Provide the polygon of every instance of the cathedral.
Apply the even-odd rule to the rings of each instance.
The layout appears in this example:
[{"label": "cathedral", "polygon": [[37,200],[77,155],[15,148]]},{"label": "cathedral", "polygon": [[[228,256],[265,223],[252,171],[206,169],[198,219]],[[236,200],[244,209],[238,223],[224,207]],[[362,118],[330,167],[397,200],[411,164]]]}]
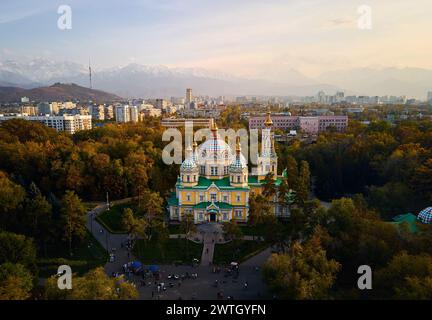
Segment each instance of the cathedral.
[{"label": "cathedral", "polygon": [[[216,123],[212,120],[211,129],[211,138],[198,146],[196,142],[186,148],[186,156],[180,168],[180,175],[175,186],[176,190],[168,200],[169,213],[171,221],[180,221],[185,214],[193,214],[194,222],[198,224],[209,222],[228,222],[234,220],[241,223],[247,222],[249,213],[249,196],[262,193],[264,181],[268,172],[273,173],[276,187],[282,182],[277,173],[277,155],[275,151],[273,134],[271,130],[273,123],[268,111],[262,135],[261,152],[258,156],[256,175],[251,175],[248,169],[247,162],[241,151],[240,139],[237,137],[235,153],[231,148],[219,135]],[[278,215],[279,207],[273,206],[274,213]]]}]

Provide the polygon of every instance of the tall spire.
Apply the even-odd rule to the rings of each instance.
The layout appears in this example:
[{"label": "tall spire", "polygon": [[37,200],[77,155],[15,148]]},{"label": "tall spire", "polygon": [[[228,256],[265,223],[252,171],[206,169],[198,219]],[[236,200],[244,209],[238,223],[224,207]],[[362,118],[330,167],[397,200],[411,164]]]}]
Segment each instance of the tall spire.
[{"label": "tall spire", "polygon": [[239,157],[241,153],[241,147],[240,138],[238,135],[236,138],[236,153],[237,157]]},{"label": "tall spire", "polygon": [[185,155],[186,159],[192,156],[193,155],[192,152],[192,147],[189,145],[187,146],[185,152],[186,150]]},{"label": "tall spire", "polygon": [[[218,143],[219,145],[218,138],[218,129],[215,121],[212,117],[211,122],[211,129],[213,136],[213,150],[218,150],[219,148]],[[214,160],[217,160],[217,152],[213,152],[213,156]]]},{"label": "tall spire", "polygon": [[213,133],[214,135],[218,130],[218,128],[216,123],[214,119],[212,117],[211,122],[211,130]]},{"label": "tall spire", "polygon": [[198,159],[197,144],[197,143],[195,140],[193,143],[193,152],[192,156],[195,161],[199,160]]}]

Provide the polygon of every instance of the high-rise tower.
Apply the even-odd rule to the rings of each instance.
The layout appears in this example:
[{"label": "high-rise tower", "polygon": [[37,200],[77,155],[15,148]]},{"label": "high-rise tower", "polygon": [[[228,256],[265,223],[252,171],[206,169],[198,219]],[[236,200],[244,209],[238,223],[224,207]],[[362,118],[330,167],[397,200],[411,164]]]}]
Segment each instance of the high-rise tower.
[{"label": "high-rise tower", "polygon": [[190,104],[192,102],[193,98],[192,94],[192,90],[191,88],[187,88],[186,91],[186,97],[185,102],[186,104]]}]

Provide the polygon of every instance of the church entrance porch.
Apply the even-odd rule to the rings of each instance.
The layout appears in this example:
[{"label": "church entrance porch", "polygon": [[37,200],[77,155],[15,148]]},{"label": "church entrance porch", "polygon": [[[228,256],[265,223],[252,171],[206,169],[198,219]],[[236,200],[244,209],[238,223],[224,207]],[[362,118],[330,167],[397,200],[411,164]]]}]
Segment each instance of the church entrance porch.
[{"label": "church entrance porch", "polygon": [[212,209],[207,211],[208,217],[208,221],[211,222],[218,222],[219,218],[218,220],[218,212],[219,214],[218,210]]},{"label": "church entrance porch", "polygon": [[209,217],[210,215],[210,217],[209,221],[212,222],[216,222],[217,218],[216,215],[216,213],[210,213]]}]

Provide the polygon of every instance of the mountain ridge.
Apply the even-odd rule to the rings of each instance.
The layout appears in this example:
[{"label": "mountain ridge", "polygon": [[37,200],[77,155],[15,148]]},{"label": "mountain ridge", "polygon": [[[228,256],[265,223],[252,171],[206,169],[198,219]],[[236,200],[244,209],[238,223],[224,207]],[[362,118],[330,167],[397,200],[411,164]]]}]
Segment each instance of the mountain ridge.
[{"label": "mountain ridge", "polygon": [[[297,70],[289,66],[282,66],[278,68],[270,68],[255,78],[246,78],[226,73],[202,68],[172,67],[161,65],[144,65],[135,63],[97,70],[93,68],[92,78],[94,87],[127,98],[167,98],[171,96],[184,96],[185,88],[193,88],[195,94],[216,96],[223,95],[230,95],[234,96],[247,95],[310,96],[322,90],[329,94],[342,90],[348,94],[367,95],[392,95],[425,98],[427,91],[432,90],[432,70],[418,68],[370,67],[328,71],[314,78],[307,77]],[[56,62],[39,59],[22,63],[15,61],[0,62],[0,83],[23,88],[33,88],[47,85],[58,82],[65,83],[75,83],[82,86],[87,86],[89,82],[88,67],[72,62]]]},{"label": "mountain ridge", "polygon": [[86,88],[73,83],[56,83],[50,86],[41,87],[30,89],[26,89],[17,87],[3,86],[0,87],[0,102],[19,102],[22,97],[27,97],[32,101],[42,102],[57,101],[69,101],[73,100],[101,102],[112,101],[119,101],[123,99],[116,95],[104,91]]}]

